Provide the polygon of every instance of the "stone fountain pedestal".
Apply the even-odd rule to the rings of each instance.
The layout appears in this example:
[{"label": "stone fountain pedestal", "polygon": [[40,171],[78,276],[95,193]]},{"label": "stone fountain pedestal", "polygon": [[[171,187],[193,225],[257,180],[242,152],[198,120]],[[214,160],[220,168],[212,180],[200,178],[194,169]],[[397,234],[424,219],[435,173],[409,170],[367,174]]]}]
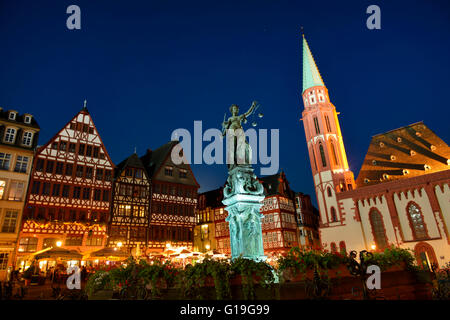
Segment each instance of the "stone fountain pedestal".
[{"label": "stone fountain pedestal", "polygon": [[224,191],[224,200],[222,201],[226,206],[228,213],[226,220],[229,224],[231,251],[232,260],[240,256],[257,261],[265,261],[267,257],[264,254],[262,234],[261,219],[263,216],[260,211],[264,198],[263,187],[257,179],[253,172],[252,166],[237,166],[229,171],[229,176]]}]

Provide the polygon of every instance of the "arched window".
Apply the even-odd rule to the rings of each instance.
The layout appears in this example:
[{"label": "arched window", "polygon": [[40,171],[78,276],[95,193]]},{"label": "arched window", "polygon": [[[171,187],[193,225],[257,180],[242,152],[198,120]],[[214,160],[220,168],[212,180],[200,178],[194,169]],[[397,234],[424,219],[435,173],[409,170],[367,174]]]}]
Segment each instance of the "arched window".
[{"label": "arched window", "polygon": [[407,211],[411,227],[413,232],[414,238],[415,239],[424,239],[428,238],[427,230],[424,222],[422,213],[418,205],[417,204],[412,202],[407,207]]},{"label": "arched window", "polygon": [[338,161],[335,149],[333,142],[331,142],[331,147],[333,156],[334,162],[335,165],[339,165],[339,161]]},{"label": "arched window", "polygon": [[373,208],[372,208],[369,214],[370,224],[371,222],[372,231],[377,249],[381,249],[380,250],[384,249],[388,246],[384,225],[383,220],[381,214],[377,209]]},{"label": "arched window", "polygon": [[330,245],[331,251],[332,253],[336,253],[337,251],[337,247],[335,243],[333,241]]},{"label": "arched window", "polygon": [[332,195],[331,187],[328,187],[327,190],[328,197],[331,197]]},{"label": "arched window", "polygon": [[314,124],[316,132],[316,134],[319,134],[320,133],[320,129],[317,117],[314,117]]},{"label": "arched window", "polygon": [[317,166],[315,154],[314,149],[310,150],[312,151],[313,159],[315,170],[317,170]]},{"label": "arched window", "polygon": [[346,246],[344,241],[340,241],[339,246],[339,250],[341,254],[346,255],[347,251],[346,250]]},{"label": "arched window", "polygon": [[319,144],[319,149],[321,157],[322,162],[322,166],[325,167],[327,166],[326,162],[325,155],[324,151],[323,146],[320,142]]},{"label": "arched window", "polygon": [[334,207],[331,207],[331,218],[332,222],[336,222],[338,221],[337,218],[336,211]]}]

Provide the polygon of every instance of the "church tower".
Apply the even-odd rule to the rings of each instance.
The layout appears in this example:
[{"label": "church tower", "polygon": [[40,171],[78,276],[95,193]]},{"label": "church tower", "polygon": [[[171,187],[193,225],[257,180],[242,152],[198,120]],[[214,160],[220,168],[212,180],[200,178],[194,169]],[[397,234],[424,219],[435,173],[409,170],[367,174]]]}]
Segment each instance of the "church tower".
[{"label": "church tower", "polygon": [[303,57],[303,84],[302,95],[304,106],[302,117],[313,176],[315,188],[321,219],[320,227],[334,226],[342,224],[340,210],[337,199],[337,193],[343,192],[354,189],[355,185],[353,172],[349,170],[345,149],[335,106],[331,103],[329,95],[315,62],[305,37],[302,35]]}]

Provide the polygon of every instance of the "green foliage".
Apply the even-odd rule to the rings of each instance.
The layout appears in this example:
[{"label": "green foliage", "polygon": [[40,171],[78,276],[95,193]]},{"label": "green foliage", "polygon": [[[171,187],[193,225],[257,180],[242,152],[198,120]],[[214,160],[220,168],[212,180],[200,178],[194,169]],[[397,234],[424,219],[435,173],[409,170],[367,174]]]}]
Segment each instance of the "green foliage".
[{"label": "green foliage", "polygon": [[150,288],[151,295],[152,299],[161,295],[160,287],[170,287],[174,284],[176,277],[181,270],[169,262],[162,263],[158,261],[154,262],[151,264],[147,263],[144,259],[139,262],[139,270],[137,276],[142,282],[141,285],[144,288]]},{"label": "green foliage", "polygon": [[255,282],[259,283],[262,287],[266,288],[270,288],[274,281],[274,276],[272,267],[266,263],[262,261],[257,262],[253,260],[244,258],[242,257],[238,257],[232,261],[231,266],[231,271],[236,275],[240,275],[242,279],[242,287],[244,299],[255,299],[255,290],[254,286]]},{"label": "green foliage", "polygon": [[206,281],[209,277],[213,279],[216,293],[216,298],[219,300],[231,298],[230,283],[231,268],[228,260],[214,260],[207,258],[200,263],[196,263],[195,265],[187,265],[185,269],[180,274],[178,281],[185,298],[191,298],[204,299],[202,289],[205,285]]},{"label": "green foliage", "polygon": [[340,253],[330,253],[325,251],[313,250],[307,250],[297,247],[293,247],[286,256],[282,257],[278,260],[278,273],[280,274],[284,271],[289,269],[293,270],[295,275],[302,273],[306,273],[307,270],[317,270],[320,272],[338,268],[338,267],[347,263],[349,258],[345,255]]},{"label": "green foliage", "polygon": [[404,264],[407,270],[414,270],[418,268],[414,266],[415,258],[412,252],[412,250],[408,249],[398,248],[393,246],[385,249],[383,252],[377,252],[373,253],[373,257],[369,262],[379,266],[382,271],[384,271],[394,266],[400,266]]},{"label": "green foliage", "polygon": [[86,294],[91,295],[101,290],[111,290],[112,288],[112,284],[111,277],[109,272],[104,270],[99,270],[93,274],[90,275],[87,281],[85,288]]}]

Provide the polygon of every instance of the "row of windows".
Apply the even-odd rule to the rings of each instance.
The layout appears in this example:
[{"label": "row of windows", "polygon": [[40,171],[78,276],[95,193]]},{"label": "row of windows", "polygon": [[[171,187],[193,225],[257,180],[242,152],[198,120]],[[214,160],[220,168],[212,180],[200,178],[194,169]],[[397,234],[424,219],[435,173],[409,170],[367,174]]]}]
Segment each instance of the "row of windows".
[{"label": "row of windows", "polygon": [[[424,240],[429,238],[426,226],[423,217],[423,215],[419,207],[416,203],[412,202],[407,207],[407,211],[408,217],[413,234],[413,238],[416,240]],[[376,246],[379,249],[383,249],[388,246],[388,242],[385,228],[382,215],[376,208],[372,208],[369,213],[369,217]]]},{"label": "row of windows", "polygon": [[154,202],[152,206],[152,212],[172,215],[189,216],[194,216],[194,206],[189,206],[174,204],[170,204],[164,203]]},{"label": "row of windows", "polygon": [[[91,166],[75,165],[71,163],[65,163],[57,161],[49,160],[38,158],[36,164],[36,171],[41,172],[53,174],[63,175],[73,177],[74,171],[75,168],[75,176],[80,178],[93,179],[94,167]],[[95,171],[95,180],[102,181],[111,181],[111,177],[112,171],[107,169],[97,168]]]},{"label": "row of windows", "polygon": [[[7,128],[5,132],[4,141],[4,142],[9,143],[15,143],[17,133],[17,129],[13,128]],[[25,131],[22,136],[22,139],[21,144],[28,147],[32,145],[33,132],[27,131]]]},{"label": "row of windows", "polygon": [[[16,120],[17,112],[13,111],[9,111],[8,115],[8,119],[11,120]],[[27,114],[27,115],[24,116],[24,123],[29,124],[31,123],[32,117],[32,116]]]},{"label": "row of windows", "polygon": [[0,200],[6,199],[12,201],[20,201],[23,199],[25,186],[25,182],[21,181],[12,181],[9,185],[9,192],[7,197],[5,199],[5,193],[7,189],[7,181],[5,180],[0,180]]},{"label": "row of windows", "polygon": [[[25,173],[27,172],[28,163],[30,158],[26,156],[22,156],[18,155],[16,158],[16,162],[14,168],[14,172]],[[12,155],[7,153],[1,153],[0,151],[0,169],[3,170],[9,170],[10,168],[11,161],[12,157]]]},{"label": "row of windows", "polygon": [[[173,174],[174,168],[170,166],[166,166],[164,171],[166,176],[173,176]],[[187,170],[183,169],[179,169],[178,174],[179,172],[179,178],[187,178]]]},{"label": "row of windows", "polygon": [[96,211],[91,212],[90,216],[86,210],[81,210],[58,208],[59,209],[51,208],[30,206],[26,208],[25,213],[26,218],[31,218],[40,220],[44,219],[52,221],[64,221],[73,222],[78,221],[107,222],[108,218],[108,214]]},{"label": "row of windows", "polygon": [[56,141],[51,144],[51,149],[56,150],[72,153],[76,153],[80,156],[84,156],[102,159],[105,159],[105,155],[102,151],[100,147],[82,143],[71,143],[66,141],[62,141],[56,142]]},{"label": "row of windows", "polygon": [[67,185],[55,183],[43,182],[35,180],[32,184],[31,194],[58,197],[69,198],[71,194],[73,199],[77,199],[90,200],[92,196],[93,201],[110,201],[110,194],[109,190],[105,189],[92,189],[88,187],[83,187]]},{"label": "row of windows", "polygon": [[117,210],[117,214],[120,216],[127,216],[142,217],[146,217],[147,213],[147,207],[145,206],[125,205],[119,205]]},{"label": "row of windows", "polygon": [[266,233],[263,233],[263,242],[277,242],[278,240],[278,232],[270,232]]},{"label": "row of windows", "polygon": [[90,126],[87,124],[80,122],[71,122],[70,125],[70,129],[78,131],[87,133],[92,134],[94,133],[94,128]]},{"label": "row of windows", "polygon": [[136,198],[144,198],[144,199],[148,197],[148,187],[144,186],[139,186],[128,184],[120,184],[119,189],[119,195],[122,196],[128,196]]},{"label": "row of windows", "polygon": [[126,177],[133,177],[138,179],[142,179],[143,177],[143,170],[139,168],[126,168],[126,170],[121,174],[124,175]]},{"label": "row of windows", "polygon": [[153,187],[153,192],[159,194],[159,193],[163,194],[176,195],[178,196],[190,198],[194,196],[194,191],[190,188],[181,187],[181,186],[177,187],[172,185],[163,184],[155,183]]},{"label": "row of windows", "polygon": [[285,231],[284,234],[284,240],[286,241],[295,242],[297,241],[296,234],[292,232],[289,232]]},{"label": "row of windows", "polygon": [[[19,245],[18,252],[37,252],[38,238],[32,237],[26,237],[19,240]],[[64,243],[64,246],[82,246],[83,236],[77,235],[67,236]],[[103,241],[103,237],[99,236],[87,236],[85,245],[90,246],[101,246]],[[56,247],[56,242],[61,240],[54,238],[45,238],[43,241],[43,249],[50,247]]]}]

